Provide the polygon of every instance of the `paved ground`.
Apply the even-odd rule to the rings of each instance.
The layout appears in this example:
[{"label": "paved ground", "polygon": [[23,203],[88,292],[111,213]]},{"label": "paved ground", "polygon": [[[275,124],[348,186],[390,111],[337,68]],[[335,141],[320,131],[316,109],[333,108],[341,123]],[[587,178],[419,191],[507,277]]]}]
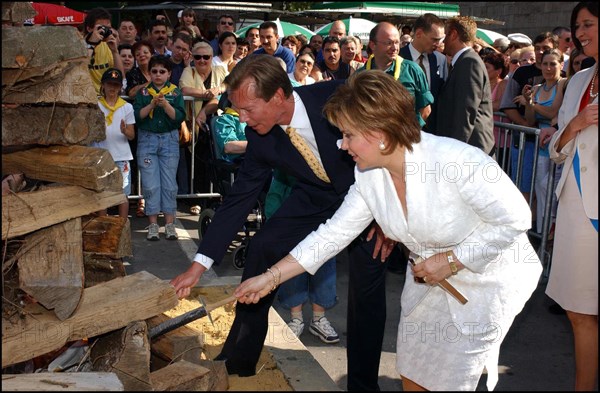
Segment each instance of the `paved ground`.
[{"label": "paved ground", "polygon": [[[496,390],[560,391],[571,390],[574,385],[574,369],[572,336],[569,323],[565,315],[556,315],[548,313],[548,307],[551,303],[544,293],[545,283],[541,283],[523,312],[518,316],[502,346],[500,357],[500,378]],[[198,216],[190,215],[186,204],[179,200],[180,210],[176,224],[180,237],[179,241],[167,241],[162,237],[163,227],[161,227],[161,240],[157,242],[145,241],[145,228],[148,224],[147,219],[131,217],[133,250],[134,256],[128,260],[126,269],[129,274],[144,270],[164,279],[170,279],[185,270],[196,251],[198,240]],[[333,345],[324,344],[305,329],[301,341],[341,389],[345,390],[347,378],[345,349],[346,341],[345,321],[348,278],[346,257],[343,252],[337,259],[338,278],[337,283],[339,303],[326,314],[340,335],[340,343]],[[400,297],[405,276],[388,273],[387,282],[387,321],[380,370],[380,388],[384,391],[397,391],[403,389],[395,368],[396,335],[400,309]],[[219,265],[207,272],[200,282],[200,286],[221,281],[229,282],[242,273],[234,268],[229,254]],[[288,312],[275,303],[275,308],[284,320],[288,320]],[[485,374],[476,390],[485,390]],[[310,309],[305,306],[305,320],[310,316]],[[160,217],[159,224],[165,225]]]}]

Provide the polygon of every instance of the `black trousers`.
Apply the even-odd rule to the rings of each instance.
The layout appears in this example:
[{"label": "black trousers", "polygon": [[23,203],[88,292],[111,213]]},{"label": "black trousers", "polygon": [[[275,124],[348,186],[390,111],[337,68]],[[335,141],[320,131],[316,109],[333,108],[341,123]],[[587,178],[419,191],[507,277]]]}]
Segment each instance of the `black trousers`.
[{"label": "black trousers", "polygon": [[[349,260],[349,273],[347,336],[348,390],[379,390],[378,377],[386,315],[385,286],[385,276],[386,264],[372,258],[375,239],[367,242],[357,238],[347,249]],[[228,373],[243,376],[250,376],[255,374],[256,365],[263,347],[268,329],[268,312],[276,296],[276,290],[255,304],[248,305],[237,302],[235,318],[221,353],[217,358],[226,360]],[[280,219],[274,216],[257,232],[250,242],[242,280],[261,274],[268,268],[285,256],[300,241],[327,218],[323,217]]]}]

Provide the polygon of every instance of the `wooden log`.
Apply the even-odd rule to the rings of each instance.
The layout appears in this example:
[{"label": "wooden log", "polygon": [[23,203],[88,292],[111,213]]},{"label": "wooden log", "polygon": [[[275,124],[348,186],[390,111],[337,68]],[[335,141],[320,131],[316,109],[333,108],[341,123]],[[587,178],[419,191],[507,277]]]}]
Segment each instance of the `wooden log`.
[{"label": "wooden log", "polygon": [[46,189],[32,192],[24,192],[2,196],[2,240],[24,235],[39,229],[110,207],[125,202],[126,198],[122,191],[117,192],[113,191],[96,192],[77,186],[54,186]]},{"label": "wooden log", "polygon": [[30,2],[2,2],[2,22],[6,22],[8,24],[16,23],[17,24],[21,24],[27,19],[33,18],[37,14]]},{"label": "wooden log", "polygon": [[153,390],[158,391],[209,391],[209,384],[206,376],[210,373],[209,369],[193,363],[181,360],[151,373],[150,378],[152,384]]},{"label": "wooden log", "polygon": [[69,63],[78,62],[87,64],[88,60],[87,48],[83,39],[74,26],[39,26],[17,27],[3,26],[2,31],[2,86],[16,86],[21,82],[36,78],[41,81],[63,71]]},{"label": "wooden log", "polygon": [[24,173],[28,178],[47,181],[80,186],[96,191],[121,191],[123,186],[122,174],[116,165],[109,151],[102,148],[83,146],[57,146],[34,148],[2,155],[2,161],[3,173]]},{"label": "wooden log", "polygon": [[35,78],[20,82],[12,86],[5,86],[3,93],[3,103],[20,104],[36,104],[40,103],[63,104],[77,105],[82,104],[97,104],[98,98],[89,72],[87,58],[83,61],[77,61],[65,64],[63,67],[53,69],[51,74],[47,74],[43,79]]},{"label": "wooden log", "polygon": [[135,321],[130,323],[124,328],[113,332],[98,338],[92,347],[90,359],[94,371],[115,372],[123,384],[125,391],[143,391],[152,390],[152,385],[150,379],[150,348],[147,335],[147,327],[145,321]]},{"label": "wooden log", "polygon": [[[81,105],[74,107],[69,107],[57,105],[37,106],[21,105],[14,108],[2,106],[2,146],[35,144],[44,145],[89,145],[95,141],[99,142],[106,138],[104,115],[97,105]],[[22,122],[27,119],[26,127]]]},{"label": "wooden log", "polygon": [[2,391],[124,391],[123,384],[115,373],[91,372],[78,372],[74,373],[41,373],[19,374],[2,374]]},{"label": "wooden log", "polygon": [[[156,338],[151,343],[151,350],[153,354],[169,362],[181,360],[195,361],[200,359],[204,343],[204,338],[203,333],[187,326],[183,326]],[[148,330],[171,318],[164,314],[160,314],[147,320]]]},{"label": "wooden log", "polygon": [[19,281],[19,287],[48,309],[53,309],[57,317],[62,321],[71,316],[79,304],[84,289],[84,271],[83,262],[81,218],[78,217],[40,230],[26,237],[24,246],[33,245],[27,252],[18,259]]},{"label": "wooden log", "polygon": [[125,277],[119,278],[85,289],[79,306],[73,315],[65,321],[61,321],[51,312],[37,304],[31,304],[24,307],[25,317],[15,323],[3,319],[2,328],[2,367],[30,359],[62,347],[67,342],[100,335],[123,327],[133,321],[144,320],[175,307],[179,302],[173,287],[169,283],[154,276],[145,270]]},{"label": "wooden log", "polygon": [[225,361],[217,361],[202,359],[193,362],[210,370],[210,374],[207,375],[206,380],[208,384],[208,391],[227,391],[229,388],[229,375],[226,366]]},{"label": "wooden log", "polygon": [[84,288],[88,288],[101,283],[120,277],[126,276],[125,268],[122,259],[113,259],[103,256],[92,254],[88,254],[84,253],[83,259],[84,263],[84,275],[85,279],[84,284]]},{"label": "wooden log", "polygon": [[100,216],[92,219],[85,223],[83,230],[83,249],[84,253],[100,255],[116,259],[128,256],[132,256],[131,233],[130,223],[129,219],[117,216]]}]

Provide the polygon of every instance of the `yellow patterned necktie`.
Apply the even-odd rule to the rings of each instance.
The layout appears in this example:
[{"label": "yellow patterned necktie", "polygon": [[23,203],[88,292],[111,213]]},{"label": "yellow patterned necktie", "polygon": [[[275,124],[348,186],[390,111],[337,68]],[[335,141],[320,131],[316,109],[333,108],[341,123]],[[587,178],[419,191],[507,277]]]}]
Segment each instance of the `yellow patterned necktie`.
[{"label": "yellow patterned necktie", "polygon": [[319,162],[303,138],[297,133],[295,128],[291,127],[287,127],[286,132],[289,137],[292,144],[298,150],[313,172],[318,178],[327,183],[331,183],[329,178],[323,167]]},{"label": "yellow patterned necktie", "polygon": [[[155,88],[153,86],[147,88],[148,93],[154,98],[155,97],[161,94],[163,95],[163,96],[168,94],[175,90],[177,86],[173,84],[167,83],[166,85],[161,88],[159,92],[156,92]],[[149,114],[149,116],[152,120],[153,116],[154,109],[152,109]]]},{"label": "yellow patterned necktie", "polygon": [[105,98],[106,97],[100,97],[99,101],[104,105],[106,109],[108,109],[109,113],[105,115],[105,118],[107,125],[111,125],[113,121],[113,116],[116,110],[123,106],[127,104],[127,102],[120,97],[119,96],[114,106],[110,106],[107,102]]}]

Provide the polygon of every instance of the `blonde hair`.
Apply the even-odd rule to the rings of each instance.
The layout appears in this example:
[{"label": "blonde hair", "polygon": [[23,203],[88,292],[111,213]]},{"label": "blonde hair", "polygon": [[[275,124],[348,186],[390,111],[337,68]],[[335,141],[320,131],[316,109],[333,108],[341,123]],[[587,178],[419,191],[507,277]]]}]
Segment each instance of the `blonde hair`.
[{"label": "blonde hair", "polygon": [[192,49],[192,53],[193,52],[197,49],[201,48],[208,49],[212,57],[214,55],[212,46],[209,43],[202,41],[195,43]]},{"label": "blonde hair", "polygon": [[363,134],[371,134],[375,131],[382,132],[387,138],[387,147],[383,150],[383,154],[389,154],[398,146],[405,147],[412,152],[412,144],[420,142],[420,127],[414,107],[414,99],[403,85],[395,80],[392,76],[380,70],[366,70],[355,73],[348,78],[345,84],[340,86],[330,98],[324,107],[323,112],[328,121],[340,129],[346,128],[358,131]]}]

